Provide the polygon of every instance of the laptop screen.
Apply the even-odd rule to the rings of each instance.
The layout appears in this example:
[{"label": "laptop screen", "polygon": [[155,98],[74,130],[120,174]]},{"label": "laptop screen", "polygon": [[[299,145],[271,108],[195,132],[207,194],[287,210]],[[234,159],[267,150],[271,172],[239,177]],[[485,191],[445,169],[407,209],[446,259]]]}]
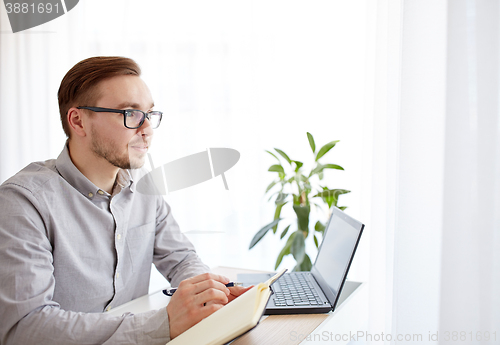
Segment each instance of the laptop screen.
[{"label": "laptop screen", "polygon": [[325,231],[325,236],[320,247],[316,261],[311,271],[327,296],[334,305],[338,298],[338,292],[341,290],[361,234],[363,228],[363,224],[355,220],[344,213],[339,209],[333,208],[332,215]]}]

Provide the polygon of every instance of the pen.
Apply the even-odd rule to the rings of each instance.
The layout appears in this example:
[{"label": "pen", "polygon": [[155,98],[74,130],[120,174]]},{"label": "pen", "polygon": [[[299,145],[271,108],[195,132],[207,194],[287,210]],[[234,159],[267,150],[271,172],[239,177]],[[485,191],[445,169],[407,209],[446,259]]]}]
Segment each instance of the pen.
[{"label": "pen", "polygon": [[[178,289],[176,288],[171,288],[163,290],[163,293],[168,296],[172,296],[175,292]],[[230,282],[224,285],[227,287],[242,286],[243,284],[244,283],[236,282]]]}]

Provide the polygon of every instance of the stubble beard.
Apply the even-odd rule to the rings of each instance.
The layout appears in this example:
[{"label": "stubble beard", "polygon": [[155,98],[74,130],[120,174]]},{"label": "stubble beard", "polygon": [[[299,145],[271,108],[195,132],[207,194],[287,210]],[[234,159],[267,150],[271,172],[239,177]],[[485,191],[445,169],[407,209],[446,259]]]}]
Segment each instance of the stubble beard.
[{"label": "stubble beard", "polygon": [[117,145],[112,141],[107,141],[102,138],[94,128],[91,129],[92,139],[92,144],[91,148],[93,153],[97,156],[105,159],[111,164],[116,167],[123,169],[139,169],[144,165],[145,161],[145,155],[141,155],[140,158],[135,159],[131,159],[129,151],[129,148],[127,148],[127,153],[121,154],[118,152]]}]

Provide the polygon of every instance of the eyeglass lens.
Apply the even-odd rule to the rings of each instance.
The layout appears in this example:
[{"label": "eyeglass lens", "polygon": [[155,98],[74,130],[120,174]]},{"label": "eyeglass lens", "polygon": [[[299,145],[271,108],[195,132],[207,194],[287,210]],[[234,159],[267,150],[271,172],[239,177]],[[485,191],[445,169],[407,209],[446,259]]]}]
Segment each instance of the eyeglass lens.
[{"label": "eyeglass lens", "polygon": [[[132,128],[138,128],[143,120],[145,120],[146,113],[136,110],[126,111],[125,118],[126,126]],[[160,123],[162,117],[160,112],[155,111],[147,113],[150,123],[150,124],[153,129],[158,127]]]}]

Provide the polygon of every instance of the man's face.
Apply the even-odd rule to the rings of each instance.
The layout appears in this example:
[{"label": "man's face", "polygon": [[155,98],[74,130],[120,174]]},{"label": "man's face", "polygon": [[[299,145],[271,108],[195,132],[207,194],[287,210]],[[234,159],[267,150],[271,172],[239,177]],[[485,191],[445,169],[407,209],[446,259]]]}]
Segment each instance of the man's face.
[{"label": "man's face", "polygon": [[[129,129],[124,126],[124,115],[119,113],[95,113],[89,118],[90,124],[90,148],[95,155],[104,159],[114,166],[124,169],[135,169],[143,166],[148,148],[151,143],[153,131],[147,118],[141,127],[136,129]],[[137,109],[146,112],[151,111],[154,104],[149,90],[140,77],[125,75],[106,79],[98,84],[100,97],[96,103],[90,106],[118,109]]]}]

